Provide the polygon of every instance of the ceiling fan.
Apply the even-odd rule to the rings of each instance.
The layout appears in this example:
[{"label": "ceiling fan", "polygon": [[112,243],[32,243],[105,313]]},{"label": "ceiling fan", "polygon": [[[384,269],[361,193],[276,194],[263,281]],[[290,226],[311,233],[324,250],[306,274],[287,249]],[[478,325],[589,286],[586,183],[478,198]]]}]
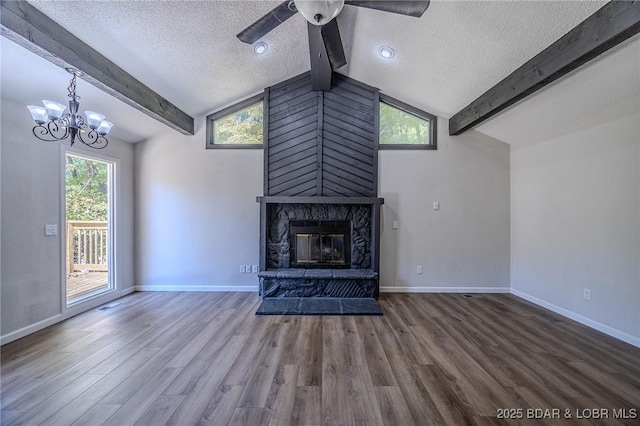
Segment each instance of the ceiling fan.
[{"label": "ceiling fan", "polygon": [[309,47],[311,60],[311,73],[313,90],[331,90],[331,71],[347,64],[338,26],[335,18],[341,11],[344,5],[362,7],[415,17],[421,17],[429,6],[431,0],[372,0],[368,1],[352,0],[286,0],[237,35],[238,39],[245,43],[252,44],[298,12],[302,14],[308,22]]}]

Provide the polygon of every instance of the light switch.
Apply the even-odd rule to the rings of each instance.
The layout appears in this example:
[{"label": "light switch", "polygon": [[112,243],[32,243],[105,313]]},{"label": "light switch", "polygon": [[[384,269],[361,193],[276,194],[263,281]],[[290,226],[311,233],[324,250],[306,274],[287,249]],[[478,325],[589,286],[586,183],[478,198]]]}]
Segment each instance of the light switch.
[{"label": "light switch", "polygon": [[57,235],[57,225],[55,224],[46,224],[45,227],[45,236],[53,236]]},{"label": "light switch", "polygon": [[395,221],[392,221],[392,228],[394,229],[398,229],[399,224],[397,220],[393,220]]},{"label": "light switch", "polygon": [[252,265],[251,271],[253,272],[251,273],[258,273],[258,266],[256,265]]},{"label": "light switch", "polygon": [[433,210],[439,210],[439,202],[435,201],[433,203]]}]

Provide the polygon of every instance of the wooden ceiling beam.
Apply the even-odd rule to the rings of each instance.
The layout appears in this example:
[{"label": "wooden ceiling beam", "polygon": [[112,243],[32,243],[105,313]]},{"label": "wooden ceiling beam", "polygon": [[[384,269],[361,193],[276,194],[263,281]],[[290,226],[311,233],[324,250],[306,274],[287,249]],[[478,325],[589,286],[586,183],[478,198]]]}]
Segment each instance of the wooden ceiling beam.
[{"label": "wooden ceiling beam", "polygon": [[62,68],[73,67],[85,73],[83,79],[136,109],[184,134],[194,135],[194,119],[161,96],[146,86],[31,5],[25,1],[1,1],[0,6],[0,22],[2,35]]},{"label": "wooden ceiling beam", "polygon": [[544,50],[516,70],[452,117],[449,121],[449,135],[459,135],[472,128],[547,85],[560,78],[594,58],[640,32],[640,1],[611,1]]}]

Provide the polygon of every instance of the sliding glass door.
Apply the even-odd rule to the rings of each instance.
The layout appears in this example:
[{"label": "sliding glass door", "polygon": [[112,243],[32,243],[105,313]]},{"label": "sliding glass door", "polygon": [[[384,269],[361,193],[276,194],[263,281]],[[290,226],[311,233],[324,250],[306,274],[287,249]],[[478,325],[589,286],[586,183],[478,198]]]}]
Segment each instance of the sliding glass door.
[{"label": "sliding glass door", "polygon": [[68,306],[110,291],[114,289],[113,270],[113,228],[114,178],[115,166],[114,162],[82,154],[67,152],[65,156],[65,197],[66,251],[65,256],[66,274],[66,301]]}]

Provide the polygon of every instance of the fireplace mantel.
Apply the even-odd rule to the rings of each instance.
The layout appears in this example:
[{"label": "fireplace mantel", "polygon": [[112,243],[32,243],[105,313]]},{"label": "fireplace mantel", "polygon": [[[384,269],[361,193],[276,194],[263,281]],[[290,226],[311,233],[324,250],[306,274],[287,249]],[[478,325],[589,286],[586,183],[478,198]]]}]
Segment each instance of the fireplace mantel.
[{"label": "fireplace mantel", "polygon": [[263,204],[321,204],[344,205],[380,205],[384,204],[384,198],[372,197],[335,197],[313,196],[305,196],[301,197],[291,196],[256,196],[256,202]]}]

